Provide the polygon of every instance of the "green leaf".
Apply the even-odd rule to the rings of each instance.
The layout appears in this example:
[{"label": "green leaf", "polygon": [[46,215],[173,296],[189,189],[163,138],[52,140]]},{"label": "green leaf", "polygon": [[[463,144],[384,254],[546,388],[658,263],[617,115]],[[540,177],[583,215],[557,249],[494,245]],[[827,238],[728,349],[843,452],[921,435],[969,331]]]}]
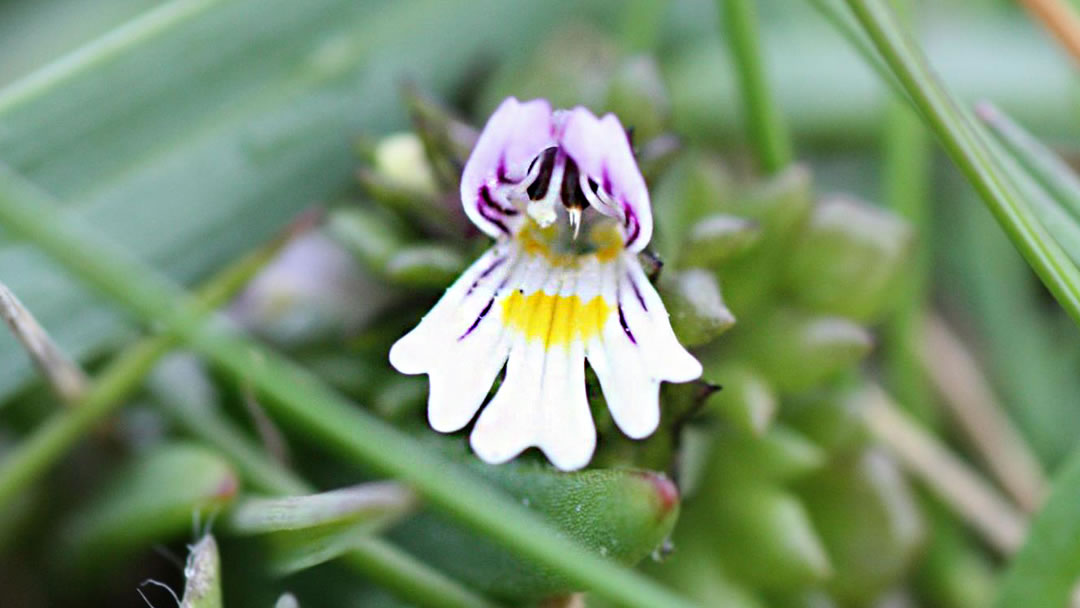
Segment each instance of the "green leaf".
[{"label": "green leaf", "polygon": [[230,513],[227,522],[231,530],[239,534],[261,534],[283,531],[303,530],[325,526],[362,523],[370,523],[378,527],[381,521],[391,521],[411,511],[417,504],[415,495],[405,487],[392,482],[375,482],[312,495],[275,498],[247,498],[235,506]]},{"label": "green leaf", "polygon": [[[272,234],[301,209],[333,194],[352,179],[351,140],[361,132],[380,132],[404,124],[405,115],[396,84],[403,73],[420,86],[443,92],[459,78],[479,51],[497,55],[527,45],[577,4],[568,2],[519,5],[492,0],[464,3],[428,1],[401,3],[378,0],[240,0],[177,0],[163,5],[0,92],[0,158],[50,192],[101,231],[182,283],[198,279]],[[119,339],[127,324],[98,297],[72,282],[36,252],[0,239],[0,275],[67,352],[82,360]],[[5,338],[0,344],[0,400],[33,376],[24,354]]]},{"label": "green leaf", "polygon": [[[639,470],[596,469],[567,473],[557,471],[546,465],[517,462],[496,466],[483,464],[464,452],[464,445],[459,443],[455,459],[465,460],[471,468],[530,510],[542,515],[570,538],[602,555],[627,565],[634,565],[656,549],[673,528],[679,512],[679,495],[675,485],[661,474]],[[497,597],[518,602],[525,598],[541,598],[578,590],[578,586],[543,563],[518,559],[485,539],[430,515],[424,515],[402,525],[392,536],[413,553],[427,556],[432,563],[458,578]]]},{"label": "green leaf", "polygon": [[1074,451],[1055,479],[1051,493],[1045,505],[1032,523],[1025,543],[1008,568],[995,604],[996,608],[1054,608],[1068,605],[1080,575],[1080,508],[1080,452]]}]

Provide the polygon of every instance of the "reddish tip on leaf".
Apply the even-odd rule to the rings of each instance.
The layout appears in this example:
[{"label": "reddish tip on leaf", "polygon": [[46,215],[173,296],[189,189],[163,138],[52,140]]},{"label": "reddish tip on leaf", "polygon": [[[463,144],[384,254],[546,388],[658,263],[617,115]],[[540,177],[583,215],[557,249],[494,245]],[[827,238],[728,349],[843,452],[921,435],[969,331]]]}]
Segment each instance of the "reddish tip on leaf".
[{"label": "reddish tip on leaf", "polygon": [[640,475],[650,482],[654,488],[659,501],[659,506],[658,517],[662,519],[666,516],[679,505],[680,497],[678,488],[674,482],[666,476],[659,473],[645,472]]}]

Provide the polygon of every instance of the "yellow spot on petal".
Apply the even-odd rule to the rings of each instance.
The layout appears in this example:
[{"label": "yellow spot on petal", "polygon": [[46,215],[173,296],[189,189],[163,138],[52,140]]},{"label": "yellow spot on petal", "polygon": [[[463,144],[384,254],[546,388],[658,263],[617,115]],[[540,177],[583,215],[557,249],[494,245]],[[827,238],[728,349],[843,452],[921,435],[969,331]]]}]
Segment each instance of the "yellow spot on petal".
[{"label": "yellow spot on petal", "polygon": [[502,301],[503,322],[509,327],[524,333],[529,340],[541,340],[546,348],[568,344],[575,339],[586,341],[599,334],[613,309],[602,297],[596,296],[584,303],[578,295],[564,296],[547,294],[539,290],[527,296],[516,290]]}]

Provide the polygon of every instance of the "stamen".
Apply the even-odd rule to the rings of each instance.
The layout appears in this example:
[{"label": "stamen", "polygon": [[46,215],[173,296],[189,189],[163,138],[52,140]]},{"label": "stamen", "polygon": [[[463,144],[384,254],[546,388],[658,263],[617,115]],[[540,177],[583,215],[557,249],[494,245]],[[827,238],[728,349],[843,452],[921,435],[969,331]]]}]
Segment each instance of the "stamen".
[{"label": "stamen", "polygon": [[583,209],[576,206],[567,208],[569,223],[573,231],[573,238],[576,240],[579,234]]},{"label": "stamen", "polygon": [[565,168],[560,190],[562,201],[568,212],[569,221],[573,232],[573,239],[577,238],[580,228],[581,217],[584,209],[588,203],[581,184],[580,174],[575,161],[571,158],[567,157],[565,161]]},{"label": "stamen", "polygon": [[552,147],[545,150],[540,154],[539,168],[539,172],[535,180],[531,182],[527,188],[527,192],[530,200],[535,201],[542,199],[546,196],[555,167],[555,162],[558,148]]}]

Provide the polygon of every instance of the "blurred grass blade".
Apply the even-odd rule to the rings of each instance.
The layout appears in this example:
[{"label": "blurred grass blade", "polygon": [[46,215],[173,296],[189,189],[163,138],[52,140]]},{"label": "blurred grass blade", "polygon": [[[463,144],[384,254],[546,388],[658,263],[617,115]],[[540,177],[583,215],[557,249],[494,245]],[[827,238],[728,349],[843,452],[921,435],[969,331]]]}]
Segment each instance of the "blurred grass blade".
[{"label": "blurred grass blade", "polygon": [[[567,1],[515,4],[498,0],[391,2],[384,0],[179,0],[167,3],[0,92],[0,158],[45,189],[103,233],[182,283],[194,282],[269,237],[303,208],[331,196],[351,181],[355,159],[350,153],[352,138],[362,132],[377,134],[404,125],[406,114],[395,82],[403,75],[436,94],[450,90],[477,56],[498,56],[527,47],[578,4]],[[61,274],[43,257],[0,234],[0,275],[72,358],[84,360],[113,346],[130,326],[101,299]],[[9,396],[34,375],[31,365],[13,342],[0,335],[0,399]]]},{"label": "blurred grass blade", "polygon": [[1075,451],[1055,477],[1049,499],[1032,524],[1028,539],[1007,570],[995,604],[996,608],[1067,607],[1080,575],[1080,506],[1080,451]]},{"label": "blurred grass blade", "polygon": [[770,89],[764,67],[755,5],[757,0],[719,0],[724,17],[727,37],[730,41],[732,54],[739,79],[743,114],[759,167],[767,174],[773,174],[783,170],[793,159],[792,145],[783,118]]},{"label": "blurred grass blade", "polygon": [[[104,368],[75,407],[54,414],[0,461],[0,505],[8,503],[69,450],[91,428],[124,403],[126,398],[152,369],[156,361],[180,341],[175,335],[167,333],[144,338],[127,347]],[[198,304],[203,310],[212,310],[220,306],[241,289],[255,273],[274,257],[295,233],[291,230],[230,264],[205,283],[196,293]],[[299,222],[292,227],[298,231],[304,228],[304,222]]]},{"label": "blurred grass blade", "polygon": [[949,155],[968,179],[1014,244],[1059,303],[1076,323],[1080,323],[1080,270],[1068,257],[1026,205],[978,136],[975,125],[959,107],[944,87],[939,83],[914,43],[899,27],[891,10],[880,0],[848,0],[848,4],[882,57],[889,66]]},{"label": "blurred grass blade", "polygon": [[346,459],[411,484],[427,501],[522,556],[543,564],[572,582],[622,605],[655,608],[686,605],[685,601],[662,587],[567,540],[549,524],[459,467],[453,466],[406,435],[355,406],[290,361],[233,332],[211,329],[185,292],[173,282],[142,263],[71,216],[61,213],[52,198],[8,169],[0,171],[0,225],[48,252],[77,277],[90,283],[145,320],[162,323],[230,375],[245,380],[262,395],[265,407],[287,426],[314,439]]},{"label": "blurred grass blade", "polygon": [[279,531],[300,530],[326,526],[372,522],[396,519],[411,511],[418,504],[415,494],[405,487],[393,482],[375,482],[312,495],[277,498],[247,498],[233,508],[227,520],[231,530],[240,534],[260,534]]},{"label": "blurred grass blade", "polygon": [[1070,213],[1075,221],[1080,221],[1080,179],[1069,165],[1001,110],[989,101],[982,101],[976,107],[975,113],[1004,146],[1010,155],[1017,160],[1038,183],[1049,192],[1058,203]]},{"label": "blurred grass blade", "polygon": [[217,544],[213,537],[208,534],[190,548],[190,553],[184,571],[186,579],[184,592],[180,608],[222,608],[223,604],[221,585],[221,564]]}]

